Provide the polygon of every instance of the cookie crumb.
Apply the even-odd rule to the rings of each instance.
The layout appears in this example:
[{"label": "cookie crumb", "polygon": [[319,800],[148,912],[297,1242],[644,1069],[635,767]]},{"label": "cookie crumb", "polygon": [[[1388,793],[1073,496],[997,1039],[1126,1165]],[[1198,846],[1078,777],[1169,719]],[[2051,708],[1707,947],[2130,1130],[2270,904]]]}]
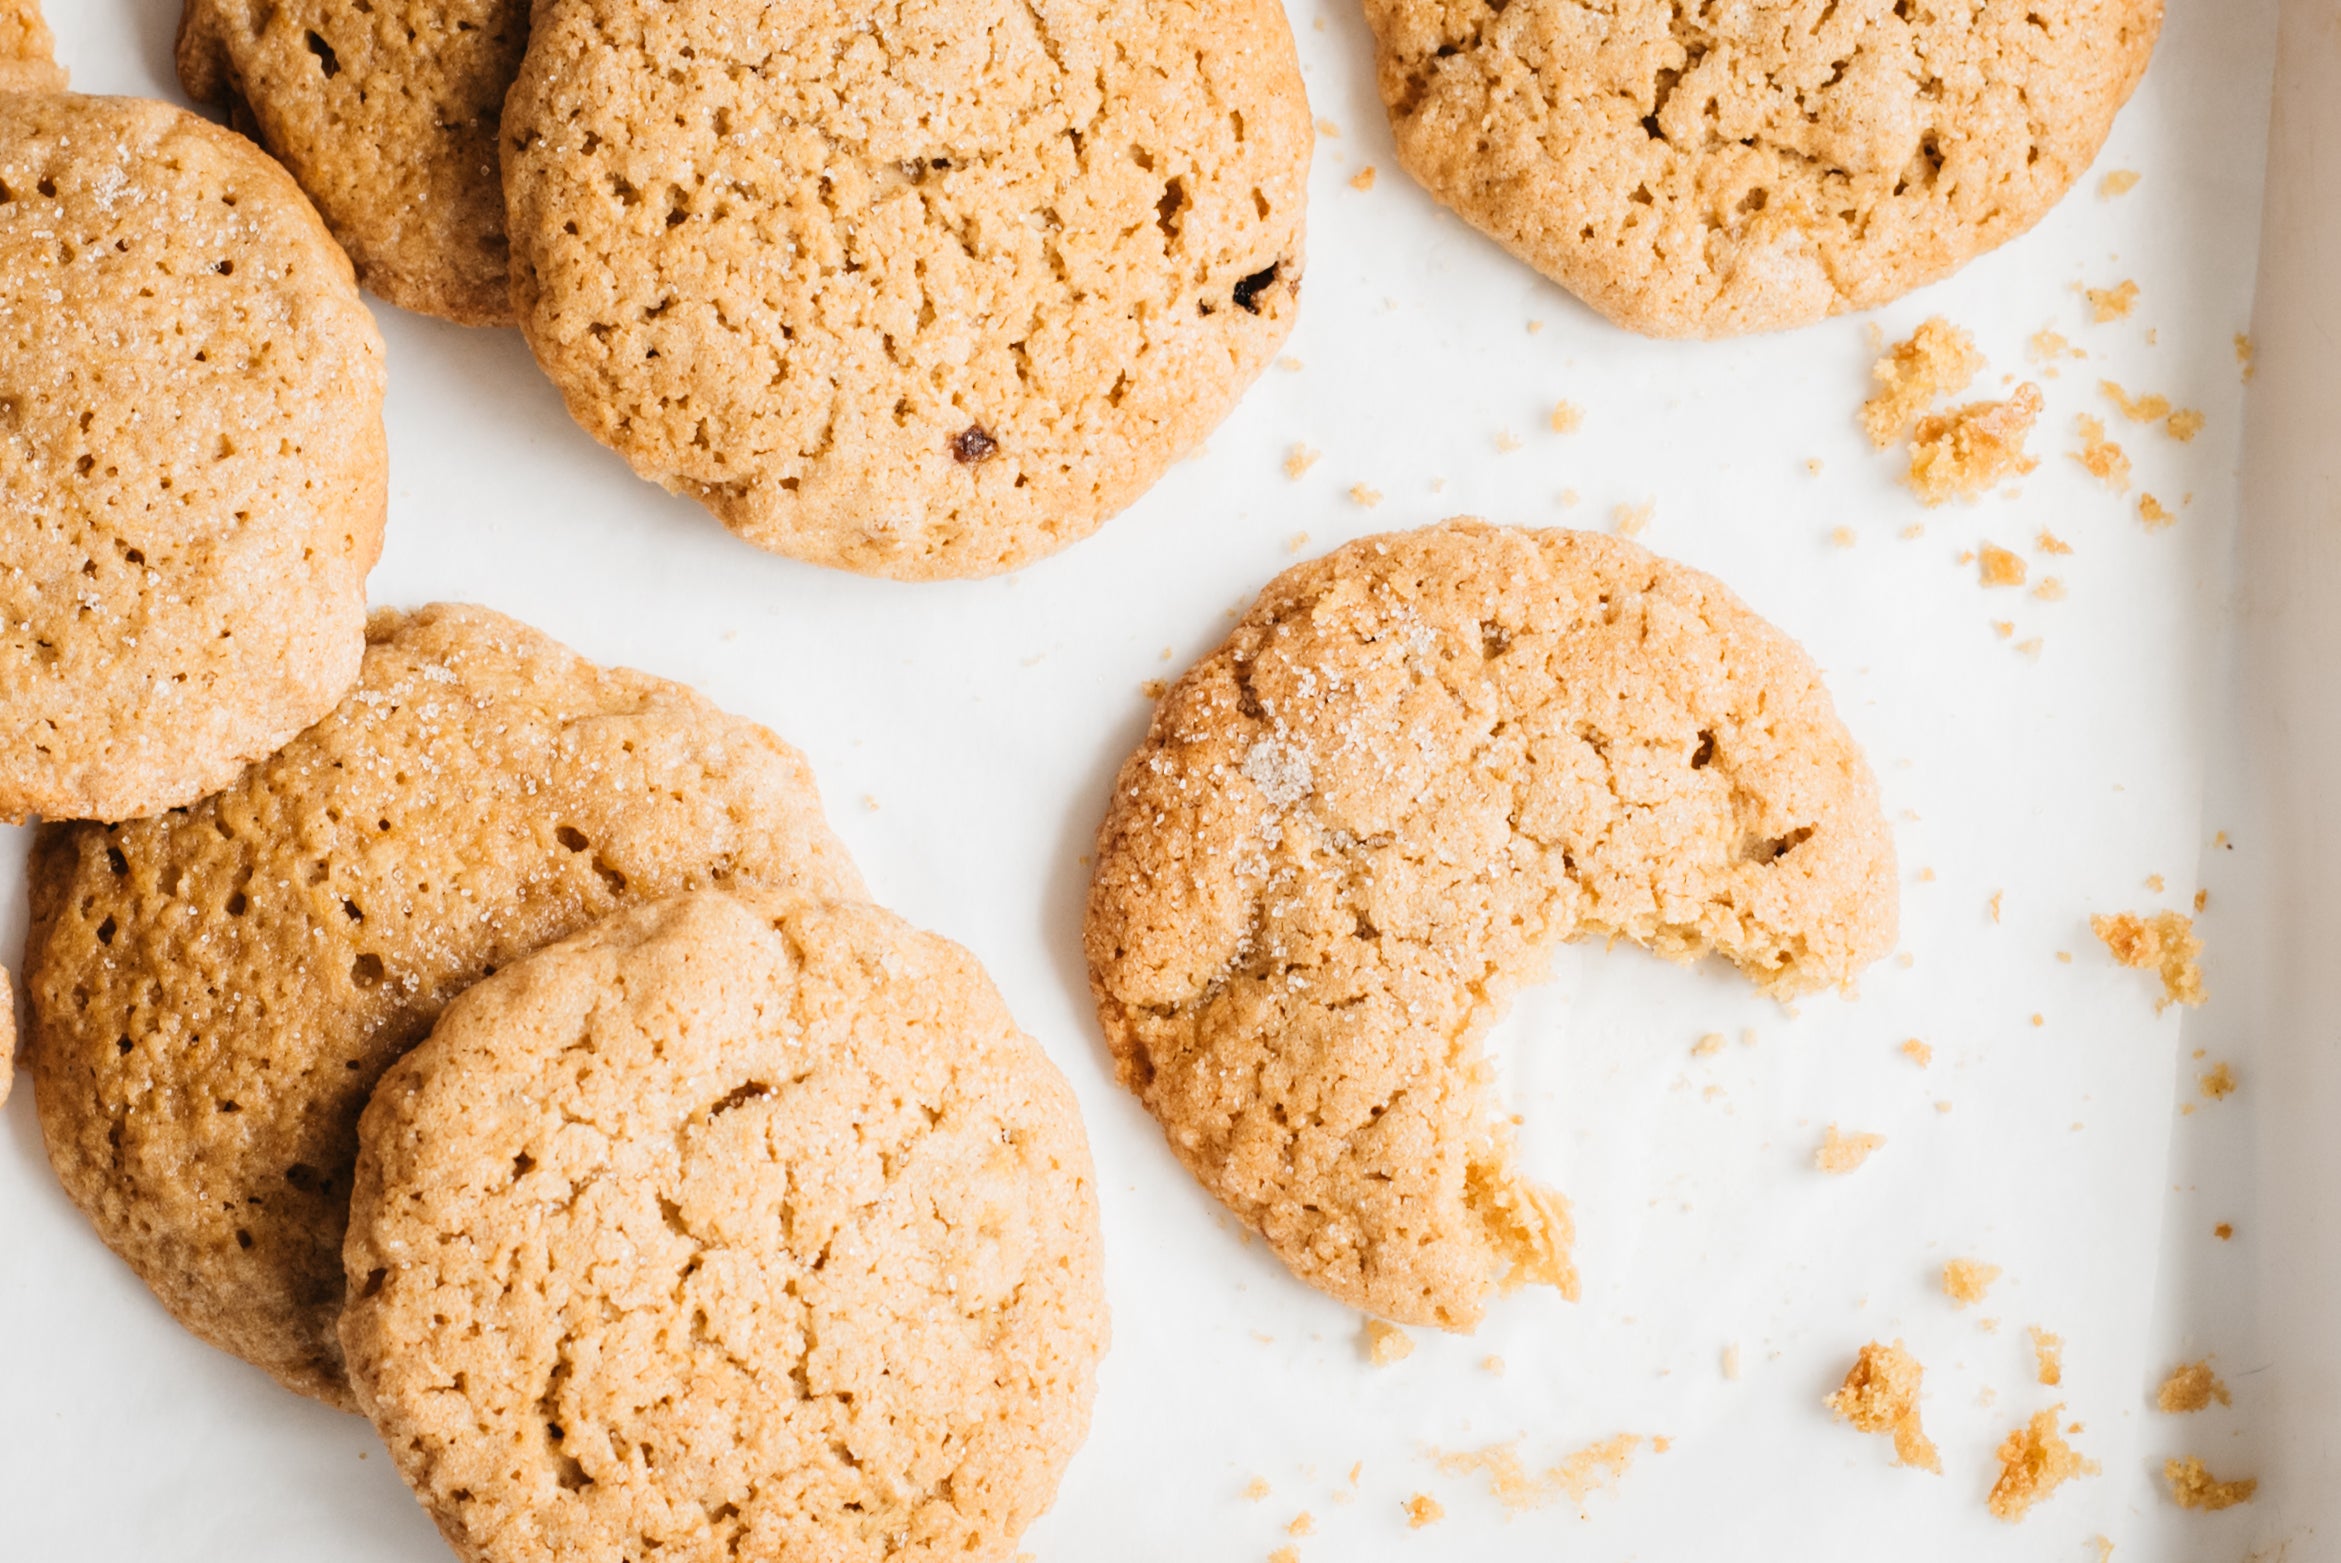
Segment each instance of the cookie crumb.
[{"label": "cookie crumb", "polygon": [[2239,367],[2242,382],[2247,384],[2251,382],[2256,371],[2256,346],[2252,338],[2246,333],[2235,333],[2233,340],[2234,354]]},{"label": "cookie crumb", "polygon": [[2090,1537],[2090,1542],[2097,1552],[2096,1563],[2109,1563],[2114,1553],[2115,1547],[2113,1541],[2101,1534]]},{"label": "cookie crumb", "polygon": [[1594,1491],[1615,1485],[1629,1470],[1634,1452],[1642,1440],[1635,1434],[1620,1434],[1575,1451],[1543,1474],[1530,1473],[1519,1457],[1516,1439],[1474,1451],[1434,1455],[1439,1470],[1452,1476],[1485,1472],[1491,1493],[1512,1514],[1546,1506],[1563,1494],[1580,1504]]},{"label": "cookie crumb", "polygon": [[1316,1528],[1316,1523],[1311,1512],[1304,1510],[1297,1514],[1288,1524],[1286,1528],[1288,1535],[1298,1538],[1302,1538],[1312,1535]]},{"label": "cookie crumb", "polygon": [[2001,1267],[1975,1259],[1957,1258],[1946,1263],[1942,1271],[1941,1290],[1956,1306],[1963,1308],[1982,1301],[1991,1286],[2002,1273]]},{"label": "cookie crumb", "polygon": [[2155,1403],[2157,1409],[2167,1414],[2187,1414],[2203,1410],[2215,1400],[2223,1406],[2232,1404],[2230,1392],[2211,1368],[2209,1358],[2175,1367],[2158,1388]]},{"label": "cookie crumb", "polygon": [[1925,505],[1936,506],[1953,499],[1973,500],[2005,479],[2035,470],[2038,461],[2025,453],[2024,443],[2044,404],[2038,386],[2026,381],[2005,401],[1972,403],[1919,421],[1913,436],[1906,482]]},{"label": "cookie crumb", "polygon": [[2047,530],[2043,529],[2036,535],[2036,546],[2044,553],[2059,556],[2070,556],[2073,552],[2071,545]]},{"label": "cookie crumb", "polygon": [[2074,459],[2095,477],[2117,492],[2126,491],[2129,486],[2131,466],[2127,454],[2119,444],[2106,438],[2106,428],[2101,420],[2082,413],[2074,421],[2082,440],[2082,448],[2072,454]]},{"label": "cookie crumb", "polygon": [[1279,370],[1290,373],[1298,373],[1305,367],[1302,360],[1288,355],[1279,357],[1276,361],[1276,366]]},{"label": "cookie crumb", "polygon": [[1858,1169],[1885,1141],[1884,1136],[1868,1133],[1842,1134],[1833,1123],[1827,1129],[1822,1143],[1816,1151],[1814,1161],[1816,1168],[1826,1174],[1841,1176]]},{"label": "cookie crumb", "polygon": [[2223,1061],[2215,1065],[2200,1077],[2199,1086],[2202,1096],[2212,1100],[2222,1100],[2234,1094],[2238,1087],[2231,1065]]},{"label": "cookie crumb", "polygon": [[1242,1494],[1249,1501],[1258,1502],[1270,1495],[1272,1488],[1265,1478],[1255,1476],[1248,1484]]},{"label": "cookie crumb", "polygon": [[1348,182],[1353,189],[1363,192],[1373,190],[1376,180],[1376,169],[1374,165],[1368,164],[1359,169]]},{"label": "cookie crumb", "polygon": [[1549,416],[1549,426],[1554,433],[1573,433],[1581,427],[1583,417],[1582,410],[1567,400],[1561,400],[1556,403]]},{"label": "cookie crumb", "polygon": [[1495,447],[1499,452],[1506,453],[1514,452],[1521,448],[1522,442],[1518,436],[1509,430],[1500,430],[1494,438]]},{"label": "cookie crumb", "polygon": [[2027,1331],[2035,1357],[2036,1379],[2040,1385],[2054,1387],[2061,1384],[2062,1368],[2062,1342],[2061,1337],[2038,1326],[2030,1326]]},{"label": "cookie crumb", "polygon": [[2134,280],[2124,280],[2112,288],[2106,289],[2089,288],[2083,290],[2096,323],[2107,323],[2127,317],[2133,312],[2140,290]]},{"label": "cookie crumb", "polygon": [[[1169,686],[1166,681],[1159,679],[1148,679],[1141,684],[1141,692],[1147,700],[1160,701],[1168,691]],[[870,806],[875,807],[874,801]]]},{"label": "cookie crumb", "polygon": [[2002,909],[2004,892],[1995,890],[1987,903],[1991,920],[1996,925],[2002,921]]},{"label": "cookie crumb", "polygon": [[1850,548],[1856,545],[1857,536],[1852,528],[1845,526],[1838,526],[1831,532],[1831,542],[1839,548]]},{"label": "cookie crumb", "polygon": [[1730,1381],[1737,1381],[1742,1375],[1742,1359],[1740,1346],[1736,1343],[1731,1343],[1724,1346],[1720,1354],[1720,1371],[1723,1378]]},{"label": "cookie crumb", "polygon": [[1349,498],[1360,507],[1371,509],[1382,503],[1383,496],[1381,492],[1361,482],[1352,486],[1349,491]]},{"label": "cookie crumb", "polygon": [[1988,588],[2021,586],[2028,577],[2028,566],[2020,556],[2011,551],[1987,542],[1981,545],[1979,555],[1981,584]]},{"label": "cookie crumb", "polygon": [[1964,390],[1986,363],[1969,333],[1936,316],[1922,323],[1909,338],[1896,344],[1873,364],[1873,377],[1880,388],[1863,406],[1859,422],[1876,448],[1889,448],[1939,400]]},{"label": "cookie crumb", "polygon": [[2158,1012],[2174,1002],[2191,1007],[2200,1006],[2208,997],[2196,959],[2203,946],[2193,933],[2191,919],[2182,913],[2163,911],[2143,918],[2131,913],[2092,916],[2089,926],[2120,966],[2158,971],[2164,989],[2155,1004]]},{"label": "cookie crumb", "polygon": [[1304,530],[1294,534],[1287,542],[1287,553],[1296,555],[1306,547],[1310,540],[1310,534]]},{"label": "cookie crumb", "polygon": [[1437,1522],[1444,1517],[1444,1508],[1433,1496],[1423,1493],[1417,1493],[1404,1501],[1403,1508],[1407,1516],[1409,1527],[1413,1529],[1421,1529]]},{"label": "cookie crumb", "polygon": [[2034,588],[2031,594],[2035,599],[2043,601],[2061,601],[2067,596],[2066,590],[2060,578],[2052,576],[2043,578]]},{"label": "cookie crumb", "polygon": [[2141,397],[2131,397],[2120,384],[2110,380],[2100,380],[2099,390],[2124,417],[2134,422],[2148,423],[2161,421],[2171,415],[2172,407],[2167,397],[2151,393]]},{"label": "cookie crumb", "polygon": [[1505,1360],[1499,1355],[1492,1354],[1483,1358],[1480,1364],[1482,1370],[1494,1376],[1503,1376],[1506,1370]]},{"label": "cookie crumb", "polygon": [[1317,463],[1322,453],[1302,443],[1295,443],[1290,449],[1283,464],[1283,469],[1288,479],[1298,480]]},{"label": "cookie crumb", "polygon": [[1320,117],[1315,121],[1315,129],[1320,136],[1330,139],[1339,139],[1342,133],[1337,123],[1331,119]]},{"label": "cookie crumb", "polygon": [[1901,1044],[1899,1050],[1904,1056],[1920,1067],[1924,1068],[1930,1065],[1933,1054],[1932,1048],[1922,1040],[1912,1037]]},{"label": "cookie crumb", "polygon": [[1631,538],[1638,535],[1645,529],[1655,512],[1655,501],[1649,501],[1638,505],[1620,502],[1612,511],[1613,531],[1618,535]]},{"label": "cookie crumb", "polygon": [[2100,182],[2098,193],[2101,199],[2111,199],[2126,194],[2138,184],[2142,176],[2134,170],[2116,170],[2106,174]]},{"label": "cookie crumb", "polygon": [[1693,1056],[1702,1057],[1711,1056],[1722,1051],[1727,1041],[1720,1032],[1711,1032],[1701,1036],[1694,1044],[1691,1051]]},{"label": "cookie crumb", "polygon": [[2222,1481],[2213,1478],[2198,1457],[2167,1459],[2163,1471],[2173,1500],[2182,1509],[2213,1512],[2251,1501],[2257,1490],[2256,1477]]},{"label": "cookie crumb", "polygon": [[2139,518],[2148,530],[2161,530],[2174,522],[2175,516],[2158,498],[2150,493],[2142,493],[2138,504]]},{"label": "cookie crumb", "polygon": [[1840,1389],[1827,1396],[1825,1403],[1839,1418],[1863,1433],[1888,1433],[1893,1441],[1895,1464],[1941,1473],[1939,1452],[1923,1432],[1919,1404],[1924,1370],[1898,1340],[1889,1347],[1873,1341],[1862,1346]]},{"label": "cookie crumb", "polygon": [[2181,408],[2172,412],[2166,421],[2166,432],[2175,440],[2181,443],[2189,443],[2200,433],[2207,423],[2206,415],[2195,409]]},{"label": "cookie crumb", "polygon": [[1364,1322],[1362,1337],[1363,1348],[1370,1363],[1377,1367],[1390,1365],[1408,1358],[1415,1350],[1415,1342],[1404,1329],[1381,1320],[1370,1318]]},{"label": "cookie crumb", "polygon": [[1275,1548],[1268,1554],[1267,1563],[1299,1563],[1300,1553],[1296,1547],[1288,1545]]},{"label": "cookie crumb", "polygon": [[2231,1223],[2223,1222],[2216,1225],[2213,1229],[2213,1235],[2222,1242],[2231,1240],[2234,1234],[2234,1229]]},{"label": "cookie crumb", "polygon": [[2035,1413],[2027,1424],[2011,1431],[1996,1452],[2001,1469],[1987,1500],[1993,1517],[2012,1523],[2021,1520],[2034,1505],[2051,1495],[2055,1489],[2074,1477],[2097,1474],[2099,1467],[2073,1450],[2057,1427],[2058,1406]]},{"label": "cookie crumb", "polygon": [[2073,344],[2059,332],[2045,327],[2030,338],[2028,345],[2030,356],[2036,361],[2048,366],[2047,373],[2053,377],[2056,373],[2055,362],[2065,359],[2086,359],[2086,351]]}]

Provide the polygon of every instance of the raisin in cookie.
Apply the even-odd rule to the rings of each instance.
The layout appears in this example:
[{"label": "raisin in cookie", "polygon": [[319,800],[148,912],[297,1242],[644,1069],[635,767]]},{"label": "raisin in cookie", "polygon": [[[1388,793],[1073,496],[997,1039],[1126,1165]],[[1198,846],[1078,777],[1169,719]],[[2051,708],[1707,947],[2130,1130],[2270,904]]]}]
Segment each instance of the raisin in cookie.
[{"label": "raisin in cookie", "polygon": [[394,304],[468,325],[510,324],[509,262],[497,141],[502,107],[527,42],[529,0],[254,0],[185,0],[177,51],[178,74],[192,98],[223,106],[295,175],[350,256],[363,285]]},{"label": "raisin in cookie", "polygon": [[2055,4],[1898,4],[1893,0],[1618,1],[1596,7],[1576,0],[1364,0],[1379,46],[1379,80],[1403,163],[1435,196],[1521,258],[1621,325],[1656,336],[1717,336],[1790,327],[1877,305],[1941,276],[2032,226],[2088,166],[2146,65],[2160,24],[2161,0],[2062,0]]},{"label": "raisin in cookie", "polygon": [[1145,742],[1123,767],[1101,835],[1085,930],[1093,993],[1122,1078],[1162,1123],[1179,1158],[1305,1280],[1347,1303],[1400,1322],[1470,1329],[1492,1287],[1528,1280],[1572,1288],[1566,1206],[1519,1175],[1477,1043],[1518,985],[1539,978],[1555,945],[1579,938],[1626,938],[1677,960],[1719,953],[1776,996],[1845,983],[1894,942],[1894,857],[1873,777],[1802,651],[1710,579],[1609,536],[1456,523],[1356,542],[1275,580],[1222,647],[1188,672],[1158,706]]},{"label": "raisin in cookie", "polygon": [[1072,1094],[966,952],[875,908],[708,892],[622,913],[473,987],[384,1078],[364,1116],[346,1256],[350,1303],[340,1325],[353,1385],[406,1479],[470,1563],[551,1563],[564,1559],[1006,1560],[1081,1440],[1107,1331],[1093,1175]]},{"label": "raisin in cookie", "polygon": [[376,1079],[471,981],[620,907],[689,888],[749,882],[825,898],[859,895],[859,876],[826,824],[808,767],[772,734],[669,682],[592,665],[527,627],[481,609],[442,607],[374,618],[360,684],[334,712],[216,796],[156,820],[44,831],[31,862],[32,922],[24,979],[32,1015],[27,1060],[50,1158],[67,1192],[184,1325],[306,1394],[348,1405],[334,1331],[342,1300],[340,1255],[360,1111]]},{"label": "raisin in cookie", "polygon": [[533,349],[581,424],[651,480],[699,500],[751,543],[806,560],[903,579],[979,575],[1014,568],[1086,535],[1203,439],[1271,358],[1294,320],[1311,129],[1288,26],[1274,1],[889,0],[843,9],[802,0],[542,0],[502,127],[515,305]]},{"label": "raisin in cookie", "polygon": [[132,818],[189,802],[218,788],[330,710],[351,686],[363,648],[366,576],[379,552],[386,500],[383,347],[342,255],[287,175],[246,140],[160,102],[0,91],[0,449],[0,818]]}]

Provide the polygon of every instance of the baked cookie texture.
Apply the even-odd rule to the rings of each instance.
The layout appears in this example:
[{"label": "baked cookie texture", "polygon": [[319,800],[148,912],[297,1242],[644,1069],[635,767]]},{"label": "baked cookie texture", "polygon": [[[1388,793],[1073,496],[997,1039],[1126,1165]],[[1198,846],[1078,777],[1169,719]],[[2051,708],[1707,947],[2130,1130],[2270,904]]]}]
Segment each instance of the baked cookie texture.
[{"label": "baked cookie texture", "polygon": [[378,555],[386,501],[383,346],[342,255],[289,177],[247,141],[168,105],[138,100],[0,92],[0,396],[8,437],[0,442],[0,815],[116,819],[155,813],[210,793],[330,710],[351,685],[363,650],[365,577]]},{"label": "baked cookie texture", "polygon": [[0,93],[25,92],[65,92],[68,73],[54,60],[54,39],[36,0],[0,0]]},{"label": "baked cookie texture", "polygon": [[1177,1157],[1303,1279],[1360,1310],[1405,1323],[1471,1329],[1495,1287],[1538,1280],[1572,1291],[1566,1205],[1520,1175],[1478,1043],[1518,985],[1541,977],[1554,946],[1580,938],[1627,939],[1675,960],[1718,954],[1780,998],[1850,981],[1895,942],[1894,853],[1872,775],[1803,651],[1711,579],[1614,537],[1456,522],[1358,541],[1278,577],[1219,649],[1188,671],[1159,704],[1146,739],[1121,770],[1100,837],[1084,932],[1091,984],[1121,1079],[1162,1123]]},{"label": "baked cookie texture", "polygon": [[351,258],[364,286],[395,305],[470,325],[511,324],[509,262],[497,141],[503,103],[527,42],[529,0],[197,0],[185,0],[177,49],[178,72],[191,98],[220,106],[293,172]]},{"label": "baked cookie texture", "polygon": [[651,480],[696,499],[757,546],[822,564],[905,579],[980,575],[1014,568],[1076,540],[1132,501],[1223,418],[1287,335],[1296,312],[1311,126],[1288,25],[1273,1],[884,0],[844,10],[803,0],[544,0],[502,123],[515,308],[533,349],[581,424]]},{"label": "baked cookie texture", "polygon": [[1792,327],[1879,304],[1944,275],[2033,225],[2094,159],[2116,113],[2144,72],[2160,25],[2161,0],[2063,0],[2058,5],[1984,4],[1977,0],[1623,0],[1597,6],[1578,0],[1363,0],[1378,46],[1378,77],[1402,162],[1441,202],[1613,321],[1650,336],[1714,336]]},{"label": "baked cookie texture", "polygon": [[1085,1434],[1096,1366],[1108,1338],[1093,1173],[1072,1094],[967,953],[874,907],[711,892],[628,911],[477,985],[448,1008],[431,1037],[390,1070],[365,1113],[346,1259],[351,1300],[341,1326],[353,1383],[397,1463],[459,1554],[473,1563],[550,1563],[556,1559],[1007,1559]]},{"label": "baked cookie texture", "polygon": [[154,820],[45,830],[34,845],[26,982],[32,1015],[27,1059],[49,1157],[68,1194],[186,1327],[319,1400],[349,1406],[334,1326],[342,1304],[341,1252],[359,1114],[378,1077],[472,981],[621,907],[692,888],[752,883],[823,899],[860,896],[860,877],[827,825],[806,763],[770,733],[662,679],[594,666],[529,628],[484,610],[446,606],[374,616],[360,685],[328,716],[216,796]]}]

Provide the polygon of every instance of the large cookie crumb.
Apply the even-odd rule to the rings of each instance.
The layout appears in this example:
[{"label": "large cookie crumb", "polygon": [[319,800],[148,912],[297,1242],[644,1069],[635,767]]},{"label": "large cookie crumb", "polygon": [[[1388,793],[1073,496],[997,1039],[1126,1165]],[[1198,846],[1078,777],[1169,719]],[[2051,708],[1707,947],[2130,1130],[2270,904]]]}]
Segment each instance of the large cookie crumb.
[{"label": "large cookie crumb", "polygon": [[2032,472],[2039,463],[2025,452],[2025,442],[2044,404],[2038,386],[2026,381],[2005,400],[1976,402],[1921,420],[1914,431],[1906,483],[1930,508],[1955,499],[1974,500],[2007,478]]},{"label": "large cookie crumb", "polygon": [[1842,1134],[1834,1124],[1827,1128],[1822,1144],[1815,1151],[1815,1165],[1819,1171],[1833,1175],[1843,1175],[1858,1169],[1885,1141],[1885,1136],[1869,1133]]},{"label": "large cookie crumb", "polygon": [[1893,345],[1873,366],[1873,377],[1881,388],[1862,408],[1861,424],[1874,446],[1883,450],[1895,442],[1941,398],[1962,392],[1986,363],[1969,333],[1938,316],[1923,322],[1911,337]]},{"label": "large cookie crumb", "polygon": [[2251,1501],[2257,1490],[2257,1479],[2248,1477],[2224,1481],[2214,1478],[2197,1456],[2167,1459],[2163,1473],[2173,1501],[2182,1509],[2213,1512]]},{"label": "large cookie crumb", "polygon": [[1840,1388],[1827,1397],[1826,1404],[1837,1416],[1862,1432],[1889,1434],[1893,1442],[1895,1463],[1941,1474],[1939,1451],[1923,1431],[1920,1407],[1923,1367],[1898,1340],[1889,1346],[1873,1342],[1864,1345]]},{"label": "large cookie crumb", "polygon": [[2223,1406],[2231,1403],[2230,1392],[2205,1359],[2175,1367],[2158,1388],[2155,1404],[2160,1411],[2172,1414],[2186,1414],[2203,1410],[2215,1400]]},{"label": "large cookie crumb", "polygon": [[2203,946],[2192,930],[2192,919],[2180,912],[2164,911],[2141,916],[2131,913],[2093,915],[2090,927],[2119,965],[2158,973],[2163,989],[2155,1003],[2158,1011],[2173,1003],[2199,1007],[2208,998],[2197,959]]},{"label": "large cookie crumb", "polygon": [[1982,1301],[1991,1286],[2002,1273],[2000,1266],[1969,1258],[1956,1258],[1946,1263],[1942,1271],[1941,1290],[1955,1305],[1963,1308]]},{"label": "large cookie crumb", "polygon": [[1993,1517],[2012,1523],[2022,1520],[2034,1505],[2050,1496],[2059,1486],[2076,1477],[2098,1474],[2099,1466],[2080,1455],[2067,1443],[2057,1424],[2061,1405],[2035,1413],[2027,1424],[2011,1431],[1996,1451],[2000,1470],[1987,1502]]}]

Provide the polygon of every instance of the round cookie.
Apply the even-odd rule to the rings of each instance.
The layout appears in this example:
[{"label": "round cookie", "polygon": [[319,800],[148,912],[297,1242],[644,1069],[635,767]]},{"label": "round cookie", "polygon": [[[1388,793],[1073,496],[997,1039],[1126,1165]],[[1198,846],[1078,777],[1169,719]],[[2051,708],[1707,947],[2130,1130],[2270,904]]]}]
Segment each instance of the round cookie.
[{"label": "round cookie", "polygon": [[1553,947],[1579,938],[1627,939],[1677,960],[1718,953],[1781,998],[1850,979],[1894,943],[1897,908],[1893,850],[1872,776],[1805,654],[1711,579],[1606,535],[1500,529],[1465,520],[1358,541],[1277,578],[1218,650],[1191,669],[1159,704],[1145,741],[1122,768],[1100,839],[1084,934],[1092,987],[1122,1080],[1161,1122],[1179,1159],[1303,1279],[1357,1308],[1405,1322],[1469,1330],[1493,1287],[1540,1280],[1574,1295],[1566,1205],[1520,1176],[1478,1044],[1517,986],[1542,976]]},{"label": "round cookie", "polygon": [[1083,1438],[1107,1328],[1093,1173],[1072,1094],[967,953],[876,908],[707,892],[624,913],[479,984],[450,1006],[430,1038],[389,1072],[365,1113],[346,1259],[351,1301],[340,1325],[354,1388],[405,1476],[460,1556],[474,1563],[552,1563],[558,1559],[1005,1560]]},{"label": "round cookie", "polygon": [[0,93],[0,420],[9,436],[0,442],[0,819],[141,817],[204,796],[333,708],[354,679],[363,647],[365,577],[378,555],[386,500],[383,347],[343,257],[289,177],[246,140],[159,102]]},{"label": "round cookie", "polygon": [[1646,335],[1711,337],[1791,327],[1890,301],[2030,228],[2088,166],[2145,68],[2159,28],[2162,0],[2060,0],[2056,5],[1901,5],[1892,0],[1745,0],[1727,7],[1689,7],[1676,0],[1621,0],[1595,9],[1569,0],[1364,0],[1378,44],[1379,80],[1402,162],[1441,202],[1613,321]]},{"label": "round cookie", "polygon": [[529,0],[377,0],[355,7],[342,0],[185,0],[177,49],[179,78],[193,99],[222,106],[293,173],[349,255],[364,286],[395,305],[469,325],[511,324],[509,262],[497,141],[502,105],[527,43]]},{"label": "round cookie", "polygon": [[1288,334],[1296,310],[1311,126],[1288,25],[1274,0],[1103,0],[1079,7],[1008,0],[893,0],[843,9],[802,0],[543,0],[502,125],[515,306],[532,347],[580,423],[650,480],[698,500],[755,545],[818,563],[904,579],[983,575],[1016,567],[1076,540],[1131,502],[1224,417]]},{"label": "round cookie", "polygon": [[686,688],[630,671],[597,668],[529,628],[482,609],[445,607],[374,617],[360,685],[327,717],[211,799],[155,820],[46,830],[34,845],[26,984],[32,1014],[27,1059],[50,1160],[69,1195],[185,1326],[308,1395],[347,1406],[335,1327],[342,1301],[341,1252],[359,1114],[377,1078],[470,982],[623,906],[692,888],[748,882],[822,898],[859,896],[860,878],[822,816],[814,781],[802,758],[760,726],[726,715]]}]

